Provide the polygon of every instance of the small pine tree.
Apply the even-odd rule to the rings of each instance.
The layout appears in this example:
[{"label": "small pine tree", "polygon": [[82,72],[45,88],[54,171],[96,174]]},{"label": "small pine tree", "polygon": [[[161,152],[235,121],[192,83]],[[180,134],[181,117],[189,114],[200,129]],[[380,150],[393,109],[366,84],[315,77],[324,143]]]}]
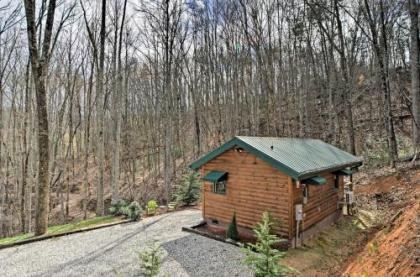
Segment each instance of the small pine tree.
[{"label": "small pine tree", "polygon": [[189,205],[199,200],[201,191],[201,186],[200,177],[199,173],[195,172],[188,172],[188,173],[184,175],[182,182],[176,193],[175,192],[176,201],[184,204]]},{"label": "small pine tree", "polygon": [[122,210],[130,204],[125,200],[121,199],[122,200],[119,200],[115,203],[111,204],[111,208],[110,206],[109,211],[111,214],[116,216],[123,215]]},{"label": "small pine tree", "polygon": [[[292,271],[292,269],[279,263],[280,260],[285,256],[285,252],[280,251],[273,246],[281,241],[276,235],[270,233],[274,224],[271,214],[268,212],[264,212],[262,218],[262,222],[255,227],[254,232],[257,238],[257,242],[244,250],[246,255],[245,263],[253,269],[255,277],[278,277],[283,276]],[[258,253],[256,253],[251,249],[255,249]]]},{"label": "small pine tree", "polygon": [[139,220],[139,219],[141,216],[143,211],[140,205],[137,201],[133,201],[127,206],[126,215],[129,218],[135,221]]},{"label": "small pine tree", "polygon": [[236,217],[236,212],[234,212],[232,219],[229,225],[227,230],[226,237],[235,241],[238,241],[239,239],[239,233],[237,228]]},{"label": "small pine tree", "polygon": [[124,215],[128,218],[132,219],[133,220],[138,220],[141,216],[143,211],[142,211],[141,207],[138,202],[134,201],[130,203],[124,200],[120,200],[110,206],[109,211],[112,215],[117,216]]},{"label": "small pine tree", "polygon": [[155,246],[148,250],[139,253],[140,264],[142,276],[149,277],[154,277],[158,275],[163,261],[164,255],[163,251],[160,246],[156,245]]}]

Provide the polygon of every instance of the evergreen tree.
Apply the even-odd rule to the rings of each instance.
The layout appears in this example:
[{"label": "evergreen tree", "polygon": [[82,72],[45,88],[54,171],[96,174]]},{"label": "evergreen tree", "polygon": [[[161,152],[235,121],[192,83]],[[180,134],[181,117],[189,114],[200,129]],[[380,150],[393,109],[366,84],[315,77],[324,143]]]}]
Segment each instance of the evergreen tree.
[{"label": "evergreen tree", "polygon": [[199,173],[195,172],[187,172],[189,173],[185,174],[182,182],[181,185],[175,195],[177,203],[178,202],[185,203],[183,204],[189,205],[199,200],[200,196],[201,185],[200,181],[200,177]]},{"label": "evergreen tree", "polygon": [[[284,276],[291,271],[291,268],[280,264],[279,262],[285,255],[286,253],[274,248],[275,244],[279,243],[280,239],[275,235],[271,233],[274,223],[272,216],[269,212],[264,212],[262,218],[262,222],[258,224],[254,230],[257,240],[256,244],[252,244],[247,248],[245,248],[246,257],[245,262],[248,265],[253,269],[255,277],[275,277]],[[256,249],[256,252],[252,251]]]},{"label": "evergreen tree", "polygon": [[236,217],[236,212],[234,212],[232,219],[229,225],[227,230],[226,237],[235,241],[238,241],[239,239],[239,233],[237,228]]},{"label": "evergreen tree", "polygon": [[165,255],[162,249],[159,245],[154,245],[153,247],[149,249],[139,253],[140,266],[141,268],[142,276],[149,277],[153,277],[158,276],[161,266],[163,262],[164,255]]}]

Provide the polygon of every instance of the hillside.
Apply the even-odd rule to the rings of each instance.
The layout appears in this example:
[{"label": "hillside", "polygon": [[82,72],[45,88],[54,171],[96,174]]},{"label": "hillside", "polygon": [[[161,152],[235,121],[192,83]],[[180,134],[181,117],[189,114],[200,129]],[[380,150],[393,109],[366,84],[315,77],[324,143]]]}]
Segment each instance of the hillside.
[{"label": "hillside", "polygon": [[[98,161],[91,156],[88,161],[87,179],[84,171],[82,159],[76,159],[71,177],[61,183],[63,187],[62,191],[63,195],[61,195],[59,186],[53,187],[52,191],[50,204],[51,208],[50,215],[50,224],[54,224],[61,223],[65,220],[63,216],[67,205],[67,185],[69,186],[68,203],[69,214],[66,221],[83,218],[83,202],[85,198],[84,187],[87,180],[88,184],[88,195],[87,216],[91,217],[95,216],[98,175]],[[163,181],[162,176],[152,176],[145,170],[143,166],[139,165],[137,169],[138,173],[134,176],[128,171],[122,170],[119,185],[120,197],[124,199],[134,200],[140,203],[145,204],[148,200],[155,199],[161,202],[163,191]],[[105,213],[108,213],[108,208],[111,202],[110,175],[110,165],[106,162],[106,172],[104,176],[104,187]],[[174,176],[173,183],[176,187],[180,175],[178,174]],[[185,165],[177,165],[178,172],[183,172]]]},{"label": "hillside", "polygon": [[355,189],[359,213],[354,217],[344,217],[337,223],[324,230],[321,234],[305,242],[305,246],[301,249],[290,250],[285,262],[296,269],[302,276],[349,276],[353,277],[366,276],[416,276],[419,272],[416,258],[418,246],[416,241],[418,234],[420,179],[420,170],[408,168],[391,169],[383,168],[379,170],[371,170],[367,172],[360,172],[355,179]]},{"label": "hillside", "polygon": [[344,273],[350,276],[418,276],[420,272],[417,259],[418,255],[419,208],[420,190],[420,171],[418,170],[403,170],[392,174],[368,185],[362,185],[358,186],[356,192],[361,196],[376,200],[379,231],[374,234],[366,245],[362,250],[346,267]]}]

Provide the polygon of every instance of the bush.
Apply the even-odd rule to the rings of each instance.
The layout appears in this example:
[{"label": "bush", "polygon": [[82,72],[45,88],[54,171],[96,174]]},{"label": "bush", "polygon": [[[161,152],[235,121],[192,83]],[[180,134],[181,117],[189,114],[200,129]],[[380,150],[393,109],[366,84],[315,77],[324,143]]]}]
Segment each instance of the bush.
[{"label": "bush", "polygon": [[[274,224],[271,214],[265,211],[262,217],[262,222],[255,227],[254,232],[257,238],[257,242],[244,249],[246,256],[245,263],[252,268],[256,277],[275,277],[284,276],[292,271],[292,269],[279,263],[280,260],[285,256],[285,252],[280,251],[273,247],[281,241],[276,235],[270,233]],[[254,253],[253,249],[257,251],[259,253]]]},{"label": "bush", "polygon": [[119,200],[118,202],[112,205],[109,209],[110,213],[115,216],[123,215],[133,220],[137,220],[141,217],[142,211],[141,207],[138,202],[134,201],[130,203],[124,200]]},{"label": "bush", "polygon": [[175,198],[177,202],[189,205],[199,200],[200,196],[201,188],[200,175],[196,172],[188,172],[188,173],[184,175],[183,179],[180,186],[176,192],[175,194]]},{"label": "bush", "polygon": [[236,212],[234,212],[232,219],[229,225],[227,230],[226,237],[235,241],[238,241],[239,239],[239,233],[237,228],[236,217]]},{"label": "bush", "polygon": [[143,276],[149,277],[153,277],[158,275],[161,267],[164,256],[163,250],[158,246],[155,246],[150,249],[139,253],[140,264],[142,275]]},{"label": "bush", "polygon": [[148,200],[147,207],[147,212],[150,214],[154,214],[158,206],[157,202],[155,201],[157,200],[150,200],[149,202]]},{"label": "bush", "polygon": [[124,214],[129,218],[136,221],[137,220],[141,217],[142,211],[142,209],[139,203],[135,201],[132,201],[127,207]]},{"label": "bush", "polygon": [[129,203],[127,201],[123,200],[118,200],[118,201],[110,206],[109,211],[112,215],[116,216],[123,215],[122,210],[123,207],[128,206]]}]

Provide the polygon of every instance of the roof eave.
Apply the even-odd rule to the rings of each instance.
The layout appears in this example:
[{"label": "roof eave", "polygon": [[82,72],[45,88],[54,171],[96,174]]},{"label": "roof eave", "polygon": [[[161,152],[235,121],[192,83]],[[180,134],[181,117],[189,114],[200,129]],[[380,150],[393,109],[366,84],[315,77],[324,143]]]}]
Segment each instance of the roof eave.
[{"label": "roof eave", "polygon": [[321,169],[308,172],[303,172],[300,174],[299,174],[297,179],[294,180],[301,180],[313,177],[318,175],[321,173],[325,172],[329,172],[336,171],[341,169],[350,167],[351,168],[362,166],[363,162],[362,160],[357,160],[359,161],[351,162],[347,163]]},{"label": "roof eave", "polygon": [[221,154],[235,146],[235,142],[237,139],[235,136],[234,138],[222,145],[211,151],[197,160],[190,164],[189,165],[190,169],[196,170],[200,168],[203,165]]},{"label": "roof eave", "polygon": [[223,153],[232,148],[236,146],[240,147],[261,159],[280,171],[289,176],[296,179],[299,175],[299,173],[281,163],[250,145],[236,137],[200,158],[194,162],[189,165],[190,168],[196,170],[198,169],[206,163]]}]

